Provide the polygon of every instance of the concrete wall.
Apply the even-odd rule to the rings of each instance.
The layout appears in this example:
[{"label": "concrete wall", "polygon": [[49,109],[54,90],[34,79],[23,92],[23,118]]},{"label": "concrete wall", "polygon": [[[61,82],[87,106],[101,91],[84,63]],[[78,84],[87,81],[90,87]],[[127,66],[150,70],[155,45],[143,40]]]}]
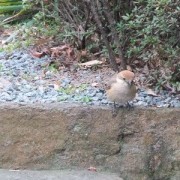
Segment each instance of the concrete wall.
[{"label": "concrete wall", "polygon": [[180,179],[180,109],[157,108],[136,108],[129,111],[125,109],[120,110],[116,118],[112,118],[111,108],[103,107],[86,106],[71,104],[27,105],[23,106],[17,105],[8,104],[0,106],[0,168],[27,169],[54,169],[77,168],[87,168],[94,165],[98,170],[105,170],[120,173],[121,177],[128,180],[164,180],[168,179],[173,180]]}]

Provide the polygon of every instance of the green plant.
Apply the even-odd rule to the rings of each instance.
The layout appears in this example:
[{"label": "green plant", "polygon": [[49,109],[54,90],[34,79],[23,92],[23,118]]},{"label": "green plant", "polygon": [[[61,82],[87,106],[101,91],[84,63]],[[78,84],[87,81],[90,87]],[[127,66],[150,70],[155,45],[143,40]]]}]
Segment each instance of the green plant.
[{"label": "green plant", "polygon": [[59,31],[59,26],[61,26],[54,21],[55,20],[46,19],[45,22],[40,19],[36,18],[36,16],[31,20],[22,22],[18,24],[12,25],[13,26],[6,25],[2,26],[6,29],[13,29],[13,31],[17,32],[17,33],[12,41],[4,45],[3,44],[2,50],[0,48],[0,51],[9,51],[10,52],[18,48],[26,48],[32,45],[32,44],[36,44],[36,42],[39,38],[42,39],[46,39],[51,38],[57,35]]},{"label": "green plant", "polygon": [[49,71],[54,72],[54,73],[58,72],[58,70],[55,64],[52,64],[48,66]]},{"label": "green plant", "polygon": [[92,101],[92,98],[88,96],[84,96],[81,98],[81,102],[83,102],[87,103]]},{"label": "green plant", "polygon": [[3,66],[0,62],[0,73],[3,69]]},{"label": "green plant", "polygon": [[12,13],[12,12],[21,10],[23,7],[22,0],[2,0],[4,1],[0,1],[0,14],[7,13]]},{"label": "green plant", "polygon": [[86,84],[82,84],[78,86],[77,87],[72,85],[68,85],[65,87],[60,87],[57,91],[62,93],[65,95],[60,95],[62,96],[58,97],[58,101],[64,101],[68,99],[67,95],[71,95],[75,96],[75,97],[77,100],[78,101],[87,103],[92,101],[92,98],[86,95],[84,96],[81,95],[81,93],[87,89],[88,85]]},{"label": "green plant", "polygon": [[86,84],[81,84],[78,88],[80,92],[81,92],[87,89],[88,85]]},{"label": "green plant", "polygon": [[4,50],[8,52],[12,52],[14,50],[22,47],[21,44],[22,43],[18,41],[14,41],[10,43],[3,48],[3,50]]},{"label": "green plant", "polygon": [[77,87],[70,84],[65,87],[61,87],[56,91],[61,92],[65,94],[70,95],[76,93],[74,94],[79,94],[85,90],[86,90],[86,89],[88,85],[86,84],[82,84],[78,86]]},{"label": "green plant", "polygon": [[60,102],[61,101],[65,101],[69,98],[66,96],[60,96],[56,99]]},{"label": "green plant", "polygon": [[180,1],[164,0],[149,0],[145,1],[139,0],[134,1],[134,6],[132,10],[123,15],[121,21],[117,23],[117,28],[119,32],[120,40],[124,45],[125,53],[125,57],[129,59],[129,64],[133,64],[133,60],[138,60],[142,64],[147,65],[150,73],[147,78],[149,82],[150,80],[158,88],[174,89],[178,91],[178,86],[180,86],[176,83],[178,80],[178,76],[180,70],[175,70],[174,66],[178,66],[179,57],[180,53],[180,36],[179,32],[180,22]]},{"label": "green plant", "polygon": [[61,92],[65,94],[69,95],[74,93],[76,89],[77,88],[71,85],[66,86],[68,87],[60,87],[58,90],[58,92]]},{"label": "green plant", "polygon": [[[134,3],[135,5],[131,12],[125,14],[122,17],[123,20],[117,24],[117,28],[119,32],[122,36],[121,37],[121,41],[126,41],[127,46],[128,44],[127,50],[124,55],[130,59],[140,58],[139,59],[146,61],[158,58],[165,58],[160,55],[166,53],[167,57],[172,56],[172,51],[167,52],[167,50],[173,46],[178,38],[179,21],[180,3],[175,1],[174,3],[170,0],[149,0],[145,1],[137,0]],[[173,57],[177,56],[179,52],[175,51]],[[159,54],[159,50],[164,53]]]}]

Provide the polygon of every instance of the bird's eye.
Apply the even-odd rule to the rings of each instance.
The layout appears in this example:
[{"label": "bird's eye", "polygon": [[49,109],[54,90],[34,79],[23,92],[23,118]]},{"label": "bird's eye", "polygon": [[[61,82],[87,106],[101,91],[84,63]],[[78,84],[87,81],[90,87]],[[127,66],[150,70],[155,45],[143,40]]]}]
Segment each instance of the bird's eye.
[{"label": "bird's eye", "polygon": [[126,80],[124,77],[123,80]]}]

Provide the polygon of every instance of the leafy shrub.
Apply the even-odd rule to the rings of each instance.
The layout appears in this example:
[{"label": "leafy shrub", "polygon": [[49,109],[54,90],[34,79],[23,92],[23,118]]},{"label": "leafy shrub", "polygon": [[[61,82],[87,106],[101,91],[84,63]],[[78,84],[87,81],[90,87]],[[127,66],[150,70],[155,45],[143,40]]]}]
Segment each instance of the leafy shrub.
[{"label": "leafy shrub", "polygon": [[125,53],[126,57],[133,59],[142,59],[145,61],[153,60],[159,58],[163,60],[166,60],[170,58],[174,58],[178,56],[178,49],[180,45],[180,33],[178,32],[180,27],[180,1],[164,0],[148,0],[144,1],[140,0],[134,1],[134,7],[131,12],[126,14],[122,16],[123,20],[117,24],[117,28],[122,35],[121,37],[121,41],[126,41],[127,48]]}]

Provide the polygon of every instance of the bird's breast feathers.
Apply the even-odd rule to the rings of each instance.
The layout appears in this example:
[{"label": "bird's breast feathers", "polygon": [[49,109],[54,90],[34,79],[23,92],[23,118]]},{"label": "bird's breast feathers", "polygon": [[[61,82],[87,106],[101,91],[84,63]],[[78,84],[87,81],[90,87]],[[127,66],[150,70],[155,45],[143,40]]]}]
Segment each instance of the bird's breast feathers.
[{"label": "bird's breast feathers", "polygon": [[108,90],[107,91],[107,96],[109,100],[121,103],[126,103],[126,102],[131,100],[135,97],[136,93],[136,88],[134,84],[131,85],[131,87],[128,83],[124,82],[122,83],[113,83],[110,89]]}]

